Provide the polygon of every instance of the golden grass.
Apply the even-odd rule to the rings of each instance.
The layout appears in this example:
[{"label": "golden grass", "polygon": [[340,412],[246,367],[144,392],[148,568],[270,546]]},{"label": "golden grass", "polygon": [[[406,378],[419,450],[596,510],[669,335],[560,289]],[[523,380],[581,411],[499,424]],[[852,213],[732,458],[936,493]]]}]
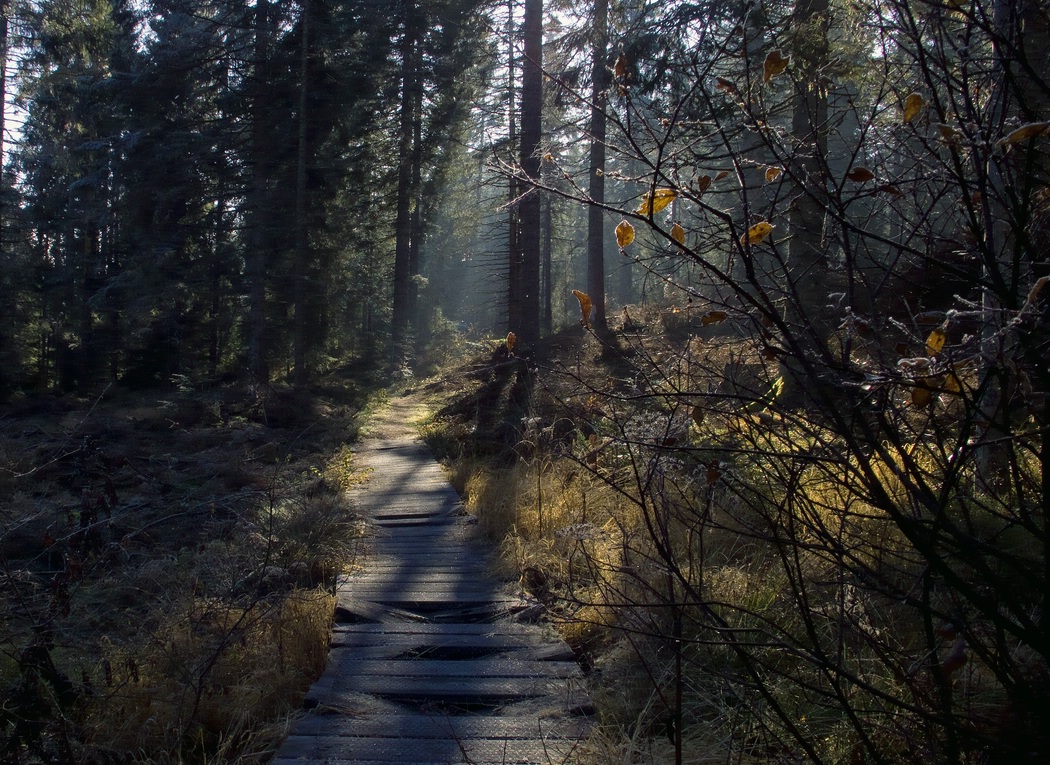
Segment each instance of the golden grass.
[{"label": "golden grass", "polygon": [[189,750],[214,751],[220,744],[229,752],[236,737],[246,735],[265,721],[277,720],[294,710],[310,682],[322,672],[327,659],[334,599],[328,592],[298,590],[275,602],[263,601],[247,608],[193,599],[153,630],[149,643],[134,647],[103,644],[102,658],[92,675],[101,697],[91,706],[84,729],[89,746],[127,752],[139,752],[147,760]]}]

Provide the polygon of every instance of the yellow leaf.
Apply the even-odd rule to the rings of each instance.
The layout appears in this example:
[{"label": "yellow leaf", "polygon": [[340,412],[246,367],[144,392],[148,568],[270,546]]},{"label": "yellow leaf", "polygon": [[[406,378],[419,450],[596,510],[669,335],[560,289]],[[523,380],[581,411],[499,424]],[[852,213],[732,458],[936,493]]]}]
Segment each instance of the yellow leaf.
[{"label": "yellow leaf", "polygon": [[948,372],[945,379],[944,388],[947,391],[951,393],[960,393],[962,390],[961,382],[954,370]]},{"label": "yellow leaf", "polygon": [[505,340],[508,352],[513,352],[516,344],[516,335],[513,331],[509,331]]},{"label": "yellow leaf", "polygon": [[723,322],[727,317],[727,313],[723,311],[713,310],[701,317],[701,325],[706,326]]},{"label": "yellow leaf", "polygon": [[754,245],[763,242],[773,232],[774,226],[768,222],[762,221],[750,227],[744,235],[742,235],[740,240],[742,245],[750,244]]},{"label": "yellow leaf", "polygon": [[924,98],[918,93],[913,92],[906,97],[903,108],[903,121],[907,123],[911,122],[923,111],[927,104]]},{"label": "yellow leaf", "polygon": [[1007,145],[1019,143],[1044,134],[1050,133],[1050,121],[1045,122],[1037,122],[1024,125],[1010,132],[1006,137],[999,141],[999,145]]},{"label": "yellow leaf", "polygon": [[670,233],[671,237],[680,245],[684,245],[686,234],[684,227],[679,222],[675,222],[672,227]]},{"label": "yellow leaf", "polygon": [[772,182],[776,180],[782,173],[782,169],[779,167],[771,166],[766,168],[764,175],[765,180],[768,182]]},{"label": "yellow leaf", "polygon": [[864,182],[875,179],[874,173],[866,167],[855,167],[847,173],[846,178],[855,182]]},{"label": "yellow leaf", "polygon": [[616,240],[619,247],[624,248],[631,244],[635,238],[635,231],[633,226],[628,221],[624,220],[616,226],[615,230]]},{"label": "yellow leaf", "polygon": [[677,197],[677,191],[669,188],[660,188],[646,194],[640,206],[636,212],[641,215],[646,215],[659,212],[668,206]]},{"label": "yellow leaf", "polygon": [[783,57],[779,50],[772,50],[766,57],[764,63],[764,81],[768,83],[772,78],[781,74],[786,70],[789,60]]},{"label": "yellow leaf", "polygon": [[943,327],[932,330],[926,341],[927,356],[935,356],[941,352],[945,344],[947,337]]},{"label": "yellow leaf", "polygon": [[577,290],[572,290],[572,294],[576,297],[579,302],[582,316],[581,323],[585,328],[590,328],[590,317],[592,310],[592,302],[589,296],[584,292]]}]

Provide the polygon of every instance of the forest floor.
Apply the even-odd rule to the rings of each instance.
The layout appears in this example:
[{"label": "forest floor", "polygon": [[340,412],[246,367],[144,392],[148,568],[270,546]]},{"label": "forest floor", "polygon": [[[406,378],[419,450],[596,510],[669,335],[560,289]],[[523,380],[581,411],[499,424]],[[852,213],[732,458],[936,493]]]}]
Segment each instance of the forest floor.
[{"label": "forest floor", "polygon": [[[255,390],[185,386],[159,394],[113,388],[94,398],[43,396],[21,398],[0,409],[0,748],[29,762],[265,762],[288,731],[288,721],[327,660],[337,574],[358,567],[363,528],[348,491],[369,476],[352,447],[361,435],[389,440],[422,431],[490,540],[503,553],[502,575],[514,577],[550,607],[551,619],[587,666],[596,662],[599,630],[558,604],[559,575],[522,541],[527,524],[500,494],[520,492],[521,481],[503,481],[499,469],[532,470],[538,455],[573,442],[586,443],[597,394],[625,387],[623,357],[608,352],[593,334],[577,327],[545,340],[535,355],[517,356],[496,340],[483,343],[441,374],[389,395],[343,379],[306,398],[286,389]],[[492,480],[479,490],[479,475]]]},{"label": "forest floor", "polygon": [[[333,602],[329,589],[337,572],[354,565],[361,526],[344,492],[364,477],[350,447],[374,397],[344,380],[319,395],[304,397],[287,390],[252,391],[188,386],[156,395],[113,388],[94,398],[41,396],[14,401],[0,410],[0,690],[0,749],[36,761],[100,762],[225,760],[264,761],[268,746],[284,734],[283,721],[325,663]],[[396,417],[373,427],[396,428],[406,421],[396,402]]]}]

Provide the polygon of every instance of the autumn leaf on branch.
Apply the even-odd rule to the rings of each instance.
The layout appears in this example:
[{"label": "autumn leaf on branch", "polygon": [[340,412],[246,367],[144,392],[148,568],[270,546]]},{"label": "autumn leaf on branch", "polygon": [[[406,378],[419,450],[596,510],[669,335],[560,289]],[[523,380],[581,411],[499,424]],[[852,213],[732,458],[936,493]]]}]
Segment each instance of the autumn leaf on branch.
[{"label": "autumn leaf on branch", "polygon": [[579,290],[573,289],[572,293],[579,301],[581,313],[581,324],[588,329],[590,328],[590,317],[593,306],[591,299],[587,294]]},{"label": "autumn leaf on branch", "polygon": [[764,82],[768,83],[772,78],[781,74],[785,71],[789,63],[789,59],[783,57],[781,51],[777,50],[773,50],[765,58],[763,67],[764,75]]},{"label": "autumn leaf on branch", "polygon": [[707,326],[720,323],[726,320],[727,316],[727,312],[716,310],[712,310],[705,314],[701,318],[701,326]]},{"label": "autumn leaf on branch", "polygon": [[774,182],[782,173],[782,168],[774,166],[770,166],[765,169],[764,176],[765,182]]},{"label": "autumn leaf on branch", "polygon": [[926,340],[926,348],[928,356],[935,356],[941,352],[946,342],[947,336],[944,325],[931,331]]},{"label": "autumn leaf on branch", "polygon": [[631,244],[635,238],[635,231],[633,226],[626,220],[622,220],[615,228],[616,239],[618,246],[622,249]]},{"label": "autumn leaf on branch", "polygon": [[739,92],[737,85],[733,82],[722,77],[716,77],[716,90],[725,92],[731,95],[737,95]]},{"label": "autumn leaf on branch", "polygon": [[760,244],[772,233],[774,226],[766,221],[762,221],[753,225],[741,236],[740,241],[741,245],[745,245],[749,244],[753,245]]},{"label": "autumn leaf on branch", "polygon": [[659,212],[668,206],[677,196],[677,191],[669,188],[659,188],[645,195],[640,206],[636,212],[641,215],[647,215]]},{"label": "autumn leaf on branch", "polygon": [[846,178],[851,181],[863,183],[874,179],[875,175],[872,171],[865,167],[860,166],[854,168],[847,173]]},{"label": "autumn leaf on branch", "polygon": [[1044,121],[1025,124],[1012,131],[1005,137],[998,142],[998,146],[1007,146],[1029,140],[1036,137],[1050,133],[1050,121]]},{"label": "autumn leaf on branch", "polygon": [[913,92],[906,97],[903,107],[902,114],[904,123],[911,123],[924,110],[927,105],[925,99],[918,93]]},{"label": "autumn leaf on branch", "polygon": [[509,331],[507,335],[505,341],[508,352],[513,353],[516,343],[516,335],[513,331]]},{"label": "autumn leaf on branch", "polygon": [[679,222],[675,222],[672,227],[670,233],[671,236],[680,246],[685,244],[686,233],[684,227]]}]

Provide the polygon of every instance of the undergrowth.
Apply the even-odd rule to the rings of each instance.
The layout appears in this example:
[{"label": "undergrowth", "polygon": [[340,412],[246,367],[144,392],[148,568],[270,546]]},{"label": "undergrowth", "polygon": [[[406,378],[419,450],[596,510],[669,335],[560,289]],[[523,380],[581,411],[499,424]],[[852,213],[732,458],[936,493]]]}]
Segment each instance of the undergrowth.
[{"label": "undergrowth", "polygon": [[285,735],[307,687],[325,668],[334,602],[335,575],[355,561],[361,528],[344,492],[363,477],[347,444],[354,440],[363,397],[309,397],[275,390],[260,399],[244,392],[186,388],[155,404],[120,391],[89,402],[66,399],[20,402],[0,418],[0,477],[9,491],[0,511],[0,610],[0,677],[4,686],[0,730],[4,762],[257,763],[266,762]]},{"label": "undergrowth", "polygon": [[[1024,759],[1041,747],[1040,726],[1020,702],[1031,697],[1045,701],[1050,685],[1045,653],[1038,642],[1026,643],[1026,620],[1041,608],[1042,526],[1027,521],[1024,492],[974,490],[975,475],[961,466],[942,434],[961,413],[950,396],[936,408],[919,409],[907,398],[880,413],[884,437],[862,448],[840,422],[781,400],[780,367],[747,340],[698,325],[676,334],[658,328],[659,314],[633,311],[647,327],[605,342],[578,329],[556,336],[532,358],[506,363],[499,350],[462,369],[450,403],[423,428],[483,533],[501,548],[503,569],[546,606],[551,620],[587,668],[602,722],[589,747],[593,763],[797,761],[840,762],[987,761],[1004,736],[1013,737],[1009,751]],[[1020,487],[1040,485],[1040,467],[1021,443],[1013,481]],[[513,391],[525,381],[528,397]]]}]

